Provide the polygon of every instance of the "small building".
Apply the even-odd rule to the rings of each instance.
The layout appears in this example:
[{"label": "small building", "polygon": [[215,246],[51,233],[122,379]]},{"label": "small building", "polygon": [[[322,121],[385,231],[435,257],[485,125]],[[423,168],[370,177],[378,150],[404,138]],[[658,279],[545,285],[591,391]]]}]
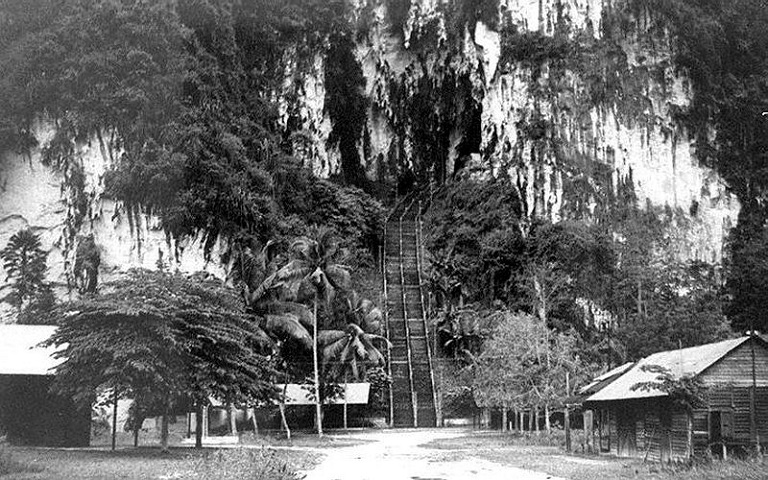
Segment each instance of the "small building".
[{"label": "small building", "polygon": [[56,327],[23,325],[0,325],[0,430],[11,443],[25,445],[65,447],[89,446],[90,442],[91,414],[90,405],[82,406],[75,405],[70,399],[55,395],[49,390],[54,378],[55,367],[61,362],[52,356],[55,351],[54,347],[44,348],[39,345],[54,333]]},{"label": "small building", "polygon": [[[613,380],[584,401],[584,408],[595,411],[601,445],[620,456],[637,457],[658,461],[681,460],[711,452],[718,454],[733,448],[749,448],[754,445],[755,433],[759,434],[761,444],[768,444],[768,343],[759,337],[744,337],[694,347],[656,353],[641,360],[625,373]],[[705,405],[689,413],[686,408],[671,401],[667,393],[656,388],[642,389],[637,385],[656,381],[659,374],[648,366],[660,367],[668,371],[673,378],[696,377],[707,387]],[[754,394],[754,409],[751,403]]]},{"label": "small building", "polygon": [[[610,412],[605,409],[597,411],[598,418],[594,418],[591,410],[583,411],[584,402],[590,397],[601,391],[634,366],[634,362],[628,362],[596,377],[588,384],[582,387],[572,396],[565,399],[565,406],[571,408],[577,419],[584,424],[588,451],[603,452],[611,452],[611,440],[606,428],[610,423]],[[570,417],[572,423],[574,417]]]}]

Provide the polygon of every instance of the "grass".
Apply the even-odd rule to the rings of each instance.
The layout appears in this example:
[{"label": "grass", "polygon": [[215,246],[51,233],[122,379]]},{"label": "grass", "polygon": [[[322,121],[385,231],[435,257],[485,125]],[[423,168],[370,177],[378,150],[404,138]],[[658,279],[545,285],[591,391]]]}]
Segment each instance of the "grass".
[{"label": "grass", "polygon": [[300,478],[296,471],[313,467],[319,457],[315,454],[291,450],[271,450],[267,448],[213,450],[173,449],[165,454],[156,449],[141,448],[120,450],[113,452],[106,450],[74,450],[10,447],[5,450],[21,468],[3,477],[3,480],[47,480],[70,479],[78,480],[115,479],[191,479],[195,480],[236,479],[291,480]]},{"label": "grass", "polygon": [[574,453],[567,454],[561,446],[558,435],[548,440],[545,434],[526,436],[485,431],[470,433],[464,436],[437,440],[424,445],[423,447],[449,451],[452,458],[465,457],[477,457],[504,465],[547,473],[554,476],[566,478],[570,480],[623,480],[627,479],[640,480],[755,480],[768,478],[768,461],[763,460],[722,462],[716,461],[701,463],[694,466],[665,466],[655,463],[644,463],[638,459],[627,459],[604,455],[600,456]]}]

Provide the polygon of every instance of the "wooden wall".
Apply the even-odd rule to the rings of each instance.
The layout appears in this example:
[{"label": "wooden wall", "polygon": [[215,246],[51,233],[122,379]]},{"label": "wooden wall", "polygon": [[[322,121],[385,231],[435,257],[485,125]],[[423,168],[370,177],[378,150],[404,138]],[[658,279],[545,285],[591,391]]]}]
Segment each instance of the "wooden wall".
[{"label": "wooden wall", "polygon": [[[706,385],[727,385],[748,387],[752,385],[752,359],[750,342],[746,342],[702,372],[699,377]],[[768,387],[768,349],[760,342],[755,341],[755,359],[757,386],[762,387]]]},{"label": "wooden wall", "polygon": [[[708,393],[709,397],[709,410],[728,411],[733,413],[734,433],[734,440],[748,444],[752,440],[750,410],[750,387],[742,387],[716,386],[712,385]],[[761,438],[768,439],[768,387],[757,387],[755,398],[756,422]]]}]

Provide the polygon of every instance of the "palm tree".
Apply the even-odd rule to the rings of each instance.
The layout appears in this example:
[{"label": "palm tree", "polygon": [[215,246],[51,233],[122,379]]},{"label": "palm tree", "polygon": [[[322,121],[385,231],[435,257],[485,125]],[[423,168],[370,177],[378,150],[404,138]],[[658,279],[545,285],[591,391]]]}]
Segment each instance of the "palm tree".
[{"label": "palm tree", "polygon": [[365,332],[376,334],[382,334],[382,327],[383,315],[381,310],[370,300],[361,297],[358,293],[353,291],[349,296],[346,301],[348,309],[353,315],[355,324],[359,325]]},{"label": "palm tree", "polygon": [[298,298],[303,286],[310,289],[313,295],[312,332],[312,347],[317,428],[318,435],[322,437],[322,417],[320,392],[318,348],[318,320],[317,313],[321,296],[326,306],[330,304],[337,290],[346,290],[350,283],[350,274],[346,266],[336,263],[342,252],[339,247],[339,241],[333,231],[324,227],[316,228],[313,237],[301,237],[292,242],[291,249],[294,254],[294,258],[276,273],[276,279],[283,285],[289,285],[293,293],[293,298]]},{"label": "palm tree", "polygon": [[312,348],[312,341],[309,332],[312,325],[312,313],[307,307],[296,302],[288,301],[282,293],[281,283],[277,281],[280,259],[276,251],[276,243],[270,239],[260,250],[244,242],[235,244],[229,253],[229,279],[233,284],[241,286],[247,308],[259,319],[261,329],[279,342],[272,344],[273,349],[283,345],[287,342],[297,343],[308,350]]},{"label": "palm tree", "polygon": [[389,345],[386,338],[377,334],[367,333],[358,325],[351,323],[343,330],[321,330],[318,335],[318,344],[321,349],[323,367],[323,371],[329,373],[333,378],[347,377],[351,372],[353,380],[362,380],[365,376],[365,369],[368,365],[383,366],[385,362],[384,357],[374,344],[377,340]]},{"label": "palm tree", "polygon": [[343,423],[345,430],[347,426],[347,387],[350,372],[354,381],[364,380],[367,365],[384,366],[385,362],[384,357],[374,344],[375,341],[380,341],[389,346],[388,340],[382,336],[366,332],[358,325],[354,323],[349,323],[344,330],[324,330],[319,332],[317,341],[322,353],[323,371],[335,378],[344,378],[345,392]]},{"label": "palm tree", "polygon": [[[235,243],[229,252],[229,280],[236,285],[240,285],[247,308],[259,319],[259,325],[266,338],[265,347],[276,360],[276,366],[285,373],[283,394],[279,404],[281,420],[290,441],[291,433],[285,413],[285,394],[288,381],[288,365],[285,361],[287,345],[297,345],[306,350],[311,350],[313,345],[312,338],[309,332],[313,322],[312,312],[304,305],[287,300],[277,279],[278,266],[281,259],[277,253],[276,242],[270,240],[261,249],[247,241]],[[255,406],[251,411],[254,421],[254,430],[257,430]]]}]

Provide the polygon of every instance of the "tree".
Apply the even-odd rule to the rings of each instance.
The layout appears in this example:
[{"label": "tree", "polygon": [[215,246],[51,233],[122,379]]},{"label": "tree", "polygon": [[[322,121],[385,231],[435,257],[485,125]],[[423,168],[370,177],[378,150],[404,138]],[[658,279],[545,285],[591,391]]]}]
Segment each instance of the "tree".
[{"label": "tree", "polygon": [[353,381],[360,381],[366,378],[369,367],[383,367],[385,363],[385,358],[373,343],[378,340],[389,346],[388,340],[380,335],[364,332],[362,328],[354,323],[349,323],[344,330],[320,330],[317,343],[322,353],[322,364],[323,373],[336,381],[343,378],[345,399],[343,413],[343,426],[347,429],[347,385],[351,374]]},{"label": "tree", "polygon": [[388,344],[387,339],[379,335],[365,332],[360,326],[351,323],[343,330],[323,330],[318,333],[318,345],[321,349],[323,370],[334,378],[344,378],[346,382],[350,372],[353,379],[357,381],[362,380],[365,376],[366,366],[383,366],[385,361],[383,356],[372,342],[378,341]]},{"label": "tree", "polygon": [[503,417],[506,430],[506,411],[510,405],[544,407],[548,419],[549,407],[565,396],[565,372],[569,372],[574,380],[583,373],[584,367],[578,360],[576,338],[573,334],[553,332],[530,314],[499,311],[495,315],[499,317],[498,323],[491,336],[485,343],[483,352],[477,357],[473,386],[476,398],[484,405],[503,408]]},{"label": "tree", "polygon": [[543,336],[539,335],[541,328],[533,318],[526,314],[499,313],[503,318],[486,343],[483,351],[477,358],[473,383],[473,391],[476,401],[480,405],[490,407],[501,407],[503,414],[503,429],[506,430],[506,412],[510,405],[524,405],[531,400],[536,378],[537,370],[543,365],[539,347]]},{"label": "tree", "polygon": [[11,291],[7,299],[14,305],[18,307],[20,314],[36,297],[49,295],[50,290],[45,281],[47,253],[42,249],[39,237],[28,229],[24,229],[11,236],[7,245],[0,253],[0,257],[3,261],[3,266],[7,274],[7,279],[11,284]]},{"label": "tree", "polygon": [[[341,254],[338,238],[332,230],[323,227],[316,229],[314,238],[302,237],[294,241],[291,247],[295,257],[277,273],[278,280],[291,285],[296,297],[298,297],[303,286],[311,289],[313,296],[313,329],[312,336],[313,344],[312,348],[315,392],[320,392],[318,338],[318,308],[321,296],[325,304],[329,305],[338,289],[346,290],[349,286],[351,276],[346,266],[335,263]],[[320,395],[315,395],[317,431],[319,436],[322,436],[322,416]]]},{"label": "tree", "polygon": [[[132,397],[144,407],[157,408],[164,417],[189,400],[195,404],[199,415],[211,397],[227,402],[248,405],[278,397],[270,380],[275,373],[261,352],[269,340],[246,313],[244,304],[236,292],[214,279],[131,269],[123,278],[103,285],[103,294],[85,296],[80,300],[59,307],[59,328],[47,343],[62,348],[56,355],[64,360],[57,370],[55,389],[79,400],[91,401],[98,395],[107,392],[116,397]],[[201,446],[201,422],[197,422],[196,445]],[[167,449],[167,428],[162,429],[162,446]]]}]

